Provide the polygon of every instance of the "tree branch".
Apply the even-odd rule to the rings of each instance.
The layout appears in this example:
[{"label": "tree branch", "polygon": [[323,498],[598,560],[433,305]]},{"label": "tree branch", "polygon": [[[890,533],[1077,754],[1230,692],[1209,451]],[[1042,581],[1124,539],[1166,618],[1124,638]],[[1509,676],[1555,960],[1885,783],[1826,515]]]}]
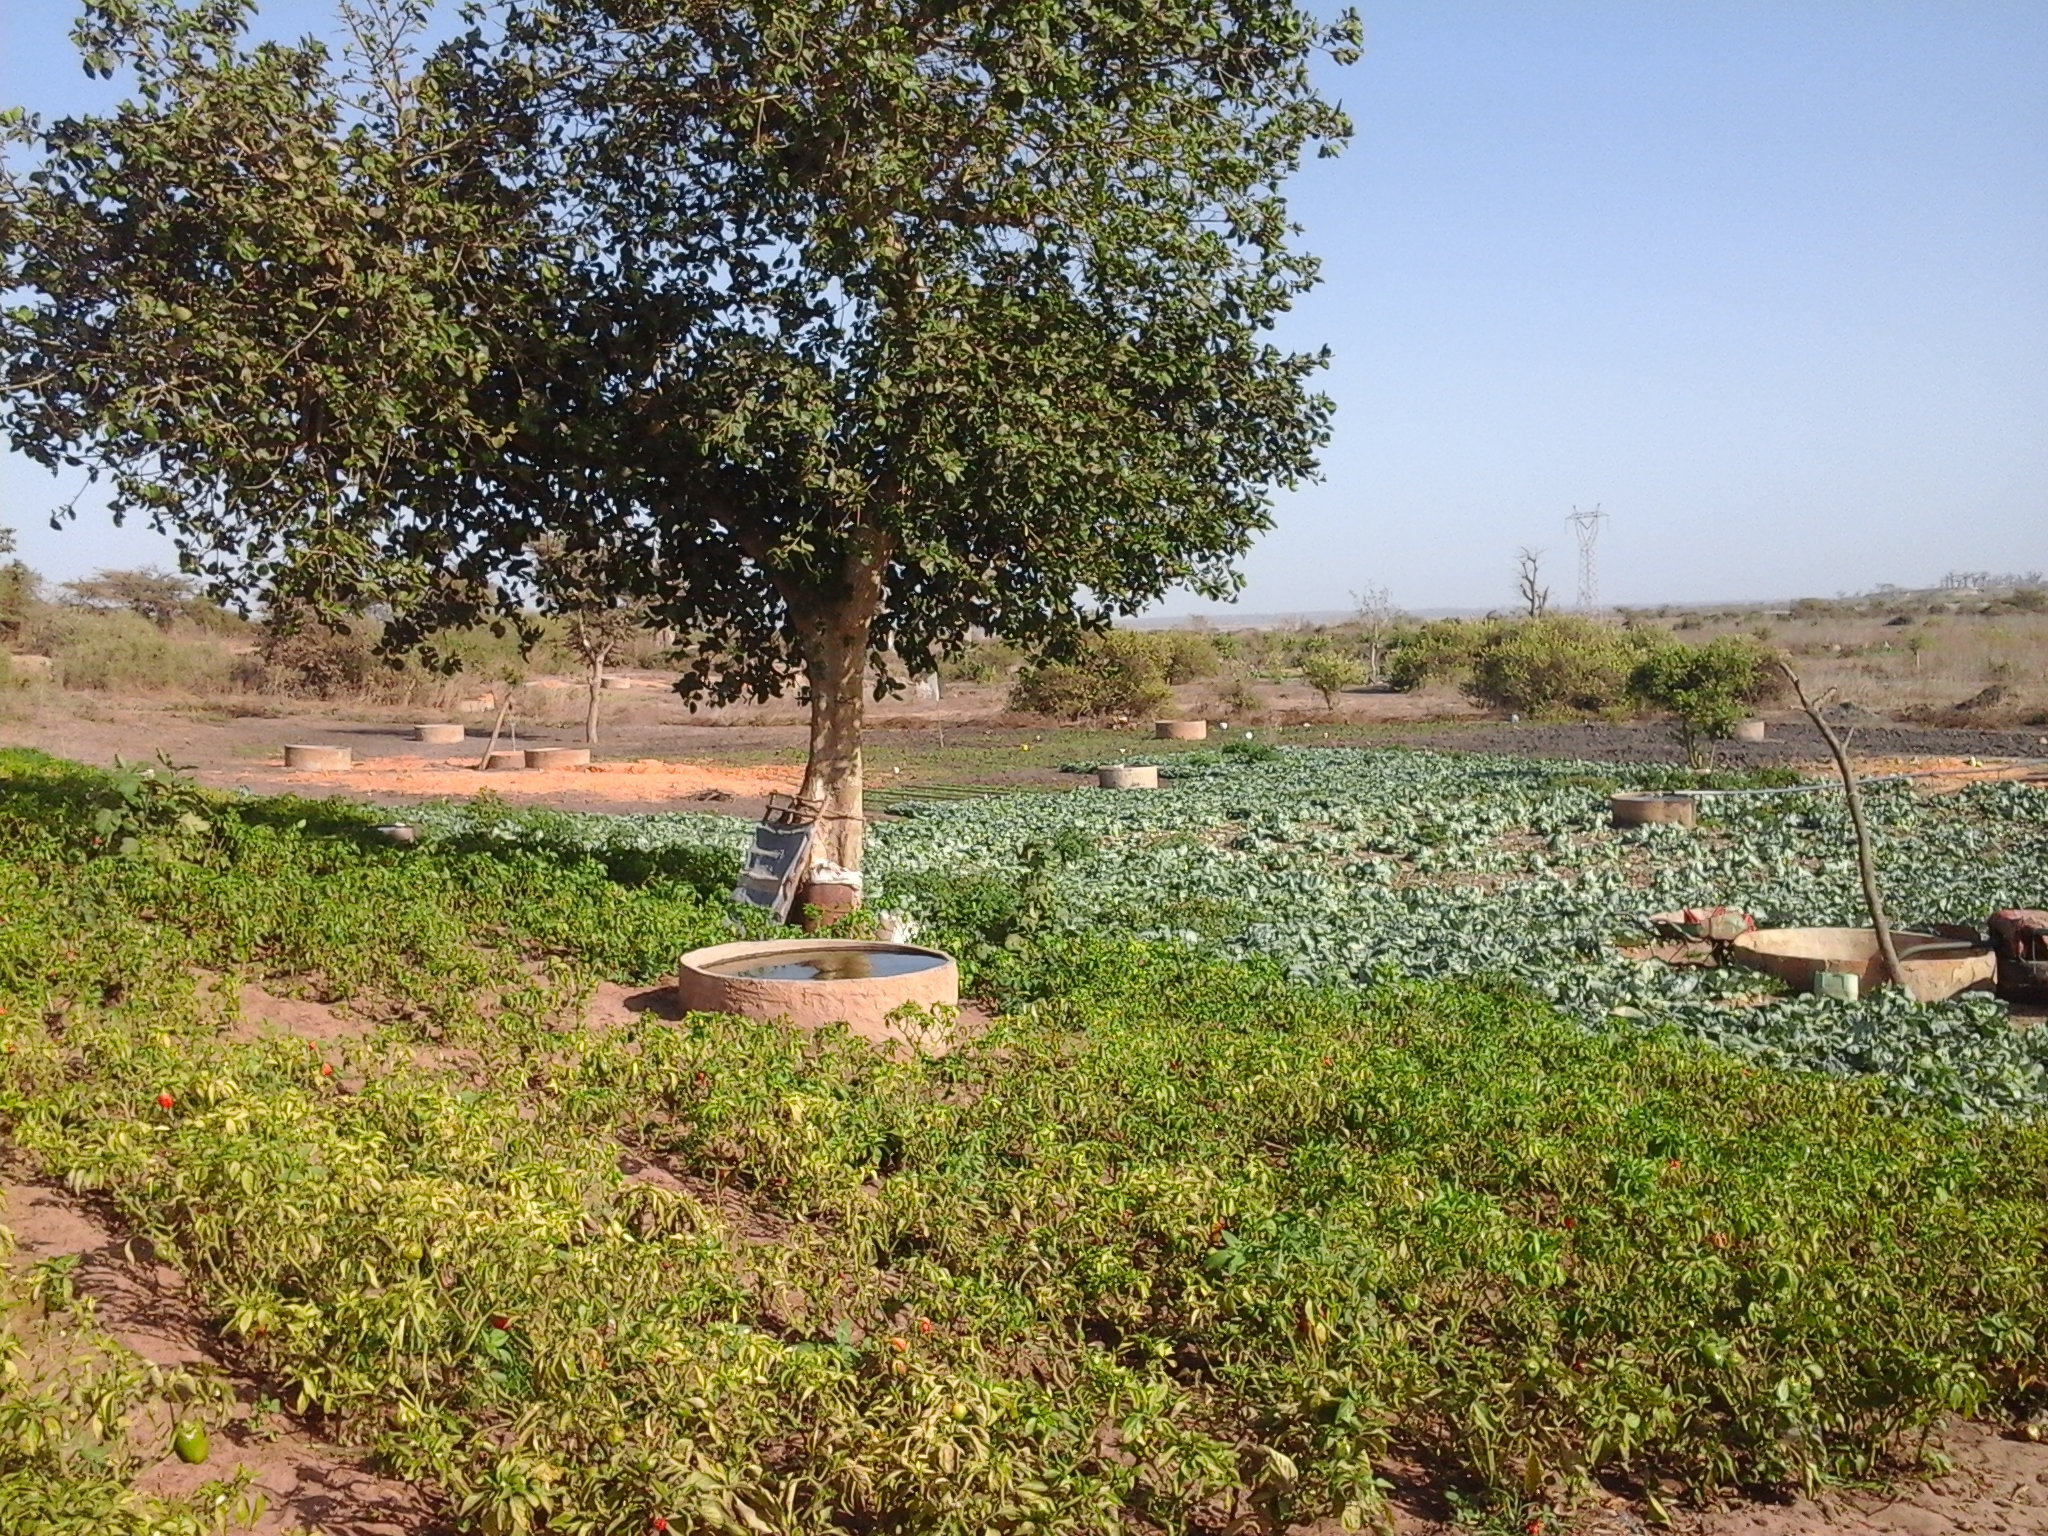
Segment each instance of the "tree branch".
[{"label": "tree branch", "polygon": [[1918,1002],[1902,968],[1883,905],[1870,838],[1859,789],[1846,746],[1822,714],[1827,693],[1817,702],[1810,700],[1797,673],[1782,656],[1776,663],[1791,685],[1802,708],[1821,733],[1836,762],[1843,784],[1854,835],[1859,873],[1866,904],[1890,980]]}]

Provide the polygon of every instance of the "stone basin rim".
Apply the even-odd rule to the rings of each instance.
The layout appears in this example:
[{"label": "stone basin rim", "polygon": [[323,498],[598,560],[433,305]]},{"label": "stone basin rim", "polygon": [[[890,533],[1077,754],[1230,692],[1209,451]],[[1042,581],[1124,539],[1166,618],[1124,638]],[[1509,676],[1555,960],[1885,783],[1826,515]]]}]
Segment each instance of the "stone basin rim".
[{"label": "stone basin rim", "polygon": [[730,973],[714,971],[709,968],[738,959],[770,962],[780,957],[825,952],[853,952],[915,955],[932,960],[936,965],[953,963],[953,957],[945,952],[913,944],[875,940],[802,938],[785,940],[737,941],[688,951],[680,958],[679,969],[723,981],[744,980],[757,987],[835,987],[849,984],[850,978],[831,977],[798,979],[736,978]]}]

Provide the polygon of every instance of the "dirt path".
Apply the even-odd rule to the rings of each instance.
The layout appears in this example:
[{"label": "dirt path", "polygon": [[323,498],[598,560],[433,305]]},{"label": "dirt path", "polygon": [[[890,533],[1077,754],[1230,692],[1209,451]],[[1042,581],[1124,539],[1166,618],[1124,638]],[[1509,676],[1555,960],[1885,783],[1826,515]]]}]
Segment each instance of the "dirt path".
[{"label": "dirt path", "polygon": [[335,772],[297,772],[270,766],[205,775],[217,787],[247,788],[260,793],[290,793],[312,796],[338,791],[379,803],[465,798],[486,789],[508,801],[595,811],[630,811],[655,806],[671,809],[721,809],[733,801],[761,804],[769,794],[794,794],[802,775],[797,768],[671,762],[658,759],[596,762],[581,768],[479,773],[473,752],[465,757],[359,756],[350,770]]},{"label": "dirt path", "polygon": [[1802,1499],[1778,1506],[1750,1505],[1702,1517],[1691,1527],[1691,1536],[1953,1536],[2044,1536],[2048,1531],[2048,1445],[2003,1434],[1982,1423],[1955,1424],[1942,1439],[1942,1448],[1954,1465],[1954,1471],[1926,1483],[1906,1484],[1888,1492],[1842,1493],[1817,1502]]}]

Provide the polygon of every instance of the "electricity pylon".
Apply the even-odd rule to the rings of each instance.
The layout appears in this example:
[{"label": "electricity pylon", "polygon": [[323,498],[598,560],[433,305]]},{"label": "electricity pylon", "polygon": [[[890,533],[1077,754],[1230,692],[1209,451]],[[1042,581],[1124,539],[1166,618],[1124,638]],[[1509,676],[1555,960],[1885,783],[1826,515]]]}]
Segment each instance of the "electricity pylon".
[{"label": "electricity pylon", "polygon": [[1578,550],[1577,608],[1590,613],[1597,605],[1597,575],[1595,548],[1600,531],[1608,516],[1597,504],[1593,509],[1581,510],[1575,507],[1567,520],[1574,529]]}]

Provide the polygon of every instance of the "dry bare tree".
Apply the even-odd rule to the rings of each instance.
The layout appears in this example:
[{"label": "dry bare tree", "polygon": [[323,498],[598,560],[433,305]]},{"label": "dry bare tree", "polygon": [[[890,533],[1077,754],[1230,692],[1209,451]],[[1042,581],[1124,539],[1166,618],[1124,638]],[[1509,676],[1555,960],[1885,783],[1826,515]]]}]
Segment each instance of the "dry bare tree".
[{"label": "dry bare tree", "polygon": [[1528,618],[1540,617],[1547,609],[1550,593],[1541,580],[1541,562],[1544,552],[1539,548],[1525,546],[1519,549],[1517,556],[1517,594]]},{"label": "dry bare tree", "polygon": [[1382,666],[1387,639],[1398,616],[1388,588],[1381,586],[1369,586],[1352,595],[1365,647],[1365,656],[1370,682],[1376,685],[1383,681]]},{"label": "dry bare tree", "polygon": [[600,701],[607,666],[638,632],[649,627],[649,609],[643,601],[619,597],[608,575],[609,557],[599,553],[571,548],[562,539],[550,537],[534,543],[535,579],[544,609],[559,620],[561,643],[582,662],[586,692],[584,742],[598,744]]}]

